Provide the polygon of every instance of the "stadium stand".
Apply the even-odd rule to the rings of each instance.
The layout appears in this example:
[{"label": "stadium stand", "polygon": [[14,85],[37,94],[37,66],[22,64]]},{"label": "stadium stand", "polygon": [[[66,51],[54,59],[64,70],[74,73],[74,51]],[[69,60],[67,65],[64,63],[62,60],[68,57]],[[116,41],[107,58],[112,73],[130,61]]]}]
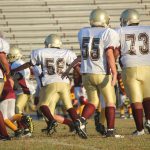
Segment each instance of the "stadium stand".
[{"label": "stadium stand", "polygon": [[79,47],[77,39],[77,34],[80,28],[85,26],[89,26],[89,15],[92,9],[98,8],[102,8],[108,11],[110,15],[111,19],[111,27],[114,28],[119,26],[119,17],[122,11],[127,8],[134,8],[138,10],[141,15],[141,24],[146,25],[150,25],[150,0],[121,0],[123,1],[115,0],[56,0],[10,0],[4,1],[6,0],[1,0],[0,5],[0,26],[1,32],[4,32],[5,37],[9,40],[10,44],[18,45],[21,49],[26,59],[28,59],[31,50],[38,48],[42,48],[45,37],[49,34],[53,33],[57,33],[63,37],[64,47],[74,50],[78,55],[79,51]]}]

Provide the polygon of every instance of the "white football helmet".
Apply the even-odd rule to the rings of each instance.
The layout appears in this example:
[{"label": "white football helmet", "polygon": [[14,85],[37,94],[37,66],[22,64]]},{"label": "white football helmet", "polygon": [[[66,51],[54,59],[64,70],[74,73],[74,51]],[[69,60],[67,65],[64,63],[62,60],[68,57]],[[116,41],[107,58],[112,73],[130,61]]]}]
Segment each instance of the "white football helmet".
[{"label": "white football helmet", "polygon": [[55,34],[51,34],[47,36],[44,43],[46,48],[52,48],[52,47],[56,48],[60,48],[62,46],[62,42],[60,36],[59,36]]},{"label": "white football helmet", "polygon": [[139,17],[140,17],[139,13],[137,13],[139,12],[134,9],[127,9],[123,11],[120,17],[120,20],[121,24],[119,25],[124,26],[126,26],[134,24],[137,24],[138,25],[140,21]]},{"label": "white football helmet", "polygon": [[98,26],[106,27],[110,24],[109,23],[110,18],[108,14],[105,10],[101,9],[97,8],[99,9],[95,9],[91,12],[90,17],[90,24],[91,26],[100,27]]},{"label": "white football helmet", "polygon": [[7,57],[8,57],[9,62],[13,62],[21,58],[22,56],[19,48],[15,47],[11,47],[13,48],[10,48],[10,51]]}]

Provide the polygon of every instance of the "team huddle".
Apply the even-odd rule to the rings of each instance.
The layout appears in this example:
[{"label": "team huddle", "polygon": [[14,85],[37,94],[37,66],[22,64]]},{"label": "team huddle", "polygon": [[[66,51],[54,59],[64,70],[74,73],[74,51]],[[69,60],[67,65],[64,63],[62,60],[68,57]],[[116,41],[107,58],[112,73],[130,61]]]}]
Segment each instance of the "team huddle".
[{"label": "team huddle", "polygon": [[[86,127],[88,120],[98,109],[99,105],[101,105],[101,113],[105,114],[106,122],[106,130],[103,123],[95,122],[96,130],[101,133],[103,137],[123,138],[124,136],[116,133],[115,124],[116,97],[115,88],[118,76],[118,72],[116,66],[116,61],[118,61],[122,70],[120,75],[123,81],[125,93],[129,97],[136,129],[131,135],[137,136],[146,134],[144,128],[146,128],[150,134],[150,94],[149,90],[150,80],[150,54],[149,50],[150,46],[150,26],[140,26],[139,13],[134,9],[127,9],[123,11],[120,17],[120,23],[121,27],[112,30],[109,26],[110,17],[104,9],[94,9],[90,15],[90,27],[83,27],[78,33],[78,39],[81,51],[81,55],[77,56],[73,51],[62,48],[62,42],[60,36],[53,33],[46,37],[44,44],[45,48],[43,48],[32,50],[30,57],[30,61],[25,63],[21,58],[22,56],[20,50],[16,47],[10,47],[8,42],[2,37],[0,39],[0,93],[0,139],[5,140],[9,140],[11,139],[6,130],[6,126],[13,130],[15,137],[31,137],[33,130],[32,118],[30,116],[23,114],[26,102],[35,94],[37,109],[44,117],[47,127],[42,130],[48,134],[53,134],[55,131],[59,123],[68,125],[71,131],[75,131],[80,138],[88,139]],[[80,103],[84,104],[83,110],[79,114],[73,105],[70,95],[70,86],[69,73],[72,68],[82,77],[82,84],[87,94],[88,101],[86,101],[84,96],[80,96]],[[66,111],[70,117],[68,118],[63,117],[55,113],[56,106],[59,100],[62,101]],[[30,79],[30,68],[32,68],[37,84],[36,89]],[[145,117],[145,122],[143,122],[143,110]]]}]

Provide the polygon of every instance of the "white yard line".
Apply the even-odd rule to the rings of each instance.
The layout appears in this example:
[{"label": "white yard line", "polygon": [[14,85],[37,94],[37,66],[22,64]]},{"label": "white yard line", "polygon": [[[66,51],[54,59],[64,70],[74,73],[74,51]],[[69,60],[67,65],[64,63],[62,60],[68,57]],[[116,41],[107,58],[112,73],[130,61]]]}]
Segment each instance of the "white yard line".
[{"label": "white yard line", "polygon": [[41,143],[50,143],[54,145],[60,145],[64,146],[71,147],[81,148],[87,150],[101,150],[99,148],[95,148],[90,146],[81,145],[71,144],[60,142],[56,141],[52,139],[44,139],[42,142],[41,139],[37,139],[36,142]]}]

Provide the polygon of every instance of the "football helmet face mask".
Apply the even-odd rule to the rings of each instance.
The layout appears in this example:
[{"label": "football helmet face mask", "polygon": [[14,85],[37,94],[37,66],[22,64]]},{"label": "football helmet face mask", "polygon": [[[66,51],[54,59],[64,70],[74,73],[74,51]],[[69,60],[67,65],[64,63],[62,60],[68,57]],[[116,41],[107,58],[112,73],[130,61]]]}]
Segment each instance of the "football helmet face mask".
[{"label": "football helmet face mask", "polygon": [[46,48],[52,48],[52,47],[56,48],[60,48],[62,46],[62,42],[60,36],[59,36],[55,34],[50,34],[52,35],[48,35],[46,38],[44,43]]},{"label": "football helmet face mask", "polygon": [[119,24],[123,27],[124,26],[128,26],[133,24],[137,24],[138,25],[140,21],[139,18],[140,16],[138,12],[134,9],[125,9],[127,10],[123,11],[120,17],[120,23],[122,24]]},{"label": "football helmet face mask", "polygon": [[96,27],[103,26],[101,27],[106,27],[110,24],[109,23],[110,18],[108,14],[105,10],[101,9],[96,9],[92,11],[90,15],[90,25]]},{"label": "football helmet face mask", "polygon": [[11,47],[13,48],[10,48],[10,52],[7,57],[8,57],[9,62],[13,62],[21,58],[22,56],[19,48],[15,47]]}]

